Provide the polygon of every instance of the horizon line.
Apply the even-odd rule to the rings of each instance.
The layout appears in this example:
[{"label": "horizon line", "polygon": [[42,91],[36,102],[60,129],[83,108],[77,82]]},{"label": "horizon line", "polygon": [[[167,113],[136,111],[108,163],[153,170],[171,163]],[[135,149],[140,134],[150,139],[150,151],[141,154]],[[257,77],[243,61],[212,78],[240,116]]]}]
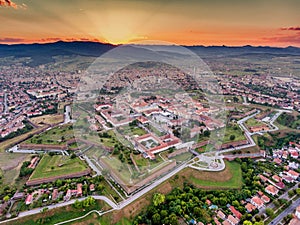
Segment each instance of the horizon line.
[{"label": "horizon line", "polygon": [[64,40],[57,40],[57,41],[50,42],[52,41],[46,42],[24,42],[14,43],[0,42],[0,45],[14,46],[15,45],[28,45],[41,44],[39,45],[48,44],[53,44],[61,42],[66,43],[72,43],[76,42],[87,43],[96,43],[110,45],[114,46],[131,45],[148,45],[167,46],[177,46],[196,47],[245,47],[261,47],[280,48],[292,48],[290,47],[296,48],[300,48],[300,46],[290,45],[284,46],[286,47],[281,46],[261,45],[253,45],[249,44],[241,45],[224,45],[226,44],[220,45],[212,45],[192,44],[194,45],[181,44],[171,43],[167,45],[168,44],[156,44],[152,43],[150,44],[140,43],[142,44],[136,43],[123,43],[117,44],[92,40],[70,40],[72,41]]}]

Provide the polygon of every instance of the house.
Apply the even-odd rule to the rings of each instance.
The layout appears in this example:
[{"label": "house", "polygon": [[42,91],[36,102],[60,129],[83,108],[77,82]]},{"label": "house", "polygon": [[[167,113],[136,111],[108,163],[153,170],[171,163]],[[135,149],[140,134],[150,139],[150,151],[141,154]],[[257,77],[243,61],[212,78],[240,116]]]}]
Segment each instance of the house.
[{"label": "house", "polygon": [[265,190],[268,194],[273,195],[273,196],[278,194],[279,190],[275,187],[272,185],[268,185],[265,189]]},{"label": "house", "polygon": [[282,175],[283,180],[287,182],[288,183],[293,183],[294,181],[294,179],[292,177],[284,175],[283,177]]},{"label": "house", "polygon": [[239,219],[241,219],[242,215],[238,210],[236,210],[234,206],[230,206],[229,208],[230,210],[233,214],[233,215]]},{"label": "house", "polygon": [[251,200],[251,204],[252,204],[259,209],[263,207],[264,206],[264,202],[257,196],[254,196]]},{"label": "house", "polygon": [[276,187],[280,189],[284,189],[285,188],[285,184],[283,182],[279,182],[275,184]]},{"label": "house", "polygon": [[300,220],[300,207],[299,205],[296,209],[295,213],[296,217]]},{"label": "house", "polygon": [[208,199],[205,201],[208,206],[210,206],[211,205],[211,201]]},{"label": "house", "polygon": [[54,189],[52,195],[52,200],[55,201],[58,197],[58,189]]},{"label": "house", "polygon": [[238,219],[231,215],[229,215],[227,219],[228,222],[232,225],[237,225],[239,223],[239,219]]},{"label": "house", "polygon": [[80,183],[78,184],[77,185],[77,194],[76,192],[77,197],[80,196],[82,196],[82,184]]},{"label": "house", "polygon": [[216,225],[222,225],[216,217],[213,218]]},{"label": "house", "polygon": [[273,175],[272,178],[273,180],[277,182],[281,182],[282,180],[282,178],[277,175]]},{"label": "house", "polygon": [[248,213],[249,213],[256,209],[256,206],[252,205],[254,204],[248,203],[247,204],[245,207]]},{"label": "house", "polygon": [[298,159],[297,158],[299,157],[299,153],[297,151],[294,151],[290,152],[292,158]]},{"label": "house", "polygon": [[69,189],[68,189],[65,196],[64,197],[64,201],[69,201],[72,195],[72,191]]},{"label": "house", "polygon": [[295,180],[299,177],[299,173],[296,172],[292,170],[289,170],[287,173],[287,175],[294,179]]},{"label": "house", "polygon": [[91,192],[95,191],[95,185],[94,184],[90,184],[89,188]]},{"label": "house", "polygon": [[32,203],[33,199],[33,198],[32,194],[29,194],[26,198],[25,203],[26,205],[30,205]]},{"label": "house", "polygon": [[269,203],[270,202],[270,198],[267,196],[266,195],[262,195],[261,197],[261,201],[262,199],[264,203]]},{"label": "house", "polygon": [[282,160],[278,158],[276,158],[272,161],[279,165],[282,163]]},{"label": "house", "polygon": [[260,174],[258,175],[260,179],[264,182],[267,182],[269,179],[264,176]]},{"label": "house", "polygon": [[226,216],[220,209],[217,213],[217,215],[220,219],[225,220],[226,218]]},{"label": "house", "polygon": [[263,192],[262,191],[258,191],[257,193],[259,196],[263,196]]},{"label": "house", "polygon": [[231,225],[231,224],[228,220],[224,220],[222,223],[222,225]]},{"label": "house", "polygon": [[12,198],[12,200],[19,200],[25,197],[25,193],[23,192],[19,192],[17,191]]}]

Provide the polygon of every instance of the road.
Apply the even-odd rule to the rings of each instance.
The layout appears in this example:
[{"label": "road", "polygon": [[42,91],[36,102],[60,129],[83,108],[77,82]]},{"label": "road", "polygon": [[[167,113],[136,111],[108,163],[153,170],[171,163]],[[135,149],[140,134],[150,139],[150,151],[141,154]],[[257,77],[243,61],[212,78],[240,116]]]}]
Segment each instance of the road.
[{"label": "road", "polygon": [[287,208],[275,218],[268,224],[275,224],[273,225],[279,224],[280,221],[287,215],[293,212],[296,208],[297,207],[299,206],[300,202],[300,198],[295,201]]},{"label": "road", "polygon": [[[76,200],[82,201],[83,200],[87,198],[88,197],[81,197],[83,198],[74,199],[70,200],[70,201],[58,203],[53,205],[45,206],[47,207],[42,207],[30,210],[21,212],[19,213],[18,217],[0,222],[0,224],[4,224],[10,221],[18,219],[22,217],[23,217],[36,214],[41,212],[44,208],[48,208],[48,210],[57,208],[73,204]],[[111,209],[119,209],[119,206],[118,206],[111,200],[105,196],[92,196],[94,199],[101,200],[105,202],[113,208]]]}]

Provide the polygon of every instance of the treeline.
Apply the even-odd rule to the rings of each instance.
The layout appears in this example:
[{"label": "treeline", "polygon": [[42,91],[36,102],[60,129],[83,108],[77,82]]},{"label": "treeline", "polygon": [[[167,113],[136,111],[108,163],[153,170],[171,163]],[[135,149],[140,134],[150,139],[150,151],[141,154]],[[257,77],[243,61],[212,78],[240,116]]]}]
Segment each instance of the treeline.
[{"label": "treeline", "polygon": [[32,174],[32,173],[34,169],[32,168],[28,168],[28,167],[31,163],[30,161],[27,161],[23,162],[23,163],[20,170],[19,177],[21,178],[29,175]]},{"label": "treeline", "polygon": [[258,222],[264,218],[253,216],[257,213],[257,209],[250,213],[246,212],[245,206],[241,204],[241,201],[251,197],[256,194],[258,190],[262,190],[262,186],[260,185],[258,175],[253,171],[254,162],[250,159],[238,159],[237,162],[240,162],[242,171],[244,183],[242,189],[238,190],[205,190],[197,188],[191,184],[185,183],[183,188],[176,188],[166,195],[159,193],[154,194],[151,205],[146,210],[136,217],[133,224],[167,224],[176,225],[180,223],[180,221],[187,223],[191,220],[201,221],[206,224],[213,222],[213,217],[215,214],[215,209],[209,209],[209,204],[207,204],[207,200],[222,209],[227,215],[232,213],[228,209],[227,204],[232,205],[243,214],[241,219],[241,223],[246,220]]}]

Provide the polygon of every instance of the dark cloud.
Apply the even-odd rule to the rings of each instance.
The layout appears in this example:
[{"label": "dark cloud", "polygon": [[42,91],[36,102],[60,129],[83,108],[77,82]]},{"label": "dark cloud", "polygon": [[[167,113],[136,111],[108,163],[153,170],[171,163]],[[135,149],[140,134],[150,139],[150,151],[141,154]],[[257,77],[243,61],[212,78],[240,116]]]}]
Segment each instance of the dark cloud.
[{"label": "dark cloud", "polygon": [[22,38],[0,38],[0,42],[3,43],[14,43],[23,42],[26,40]]},{"label": "dark cloud", "polygon": [[281,28],[281,30],[285,30],[294,31],[300,31],[300,26],[295,26],[297,27],[287,27]]}]

